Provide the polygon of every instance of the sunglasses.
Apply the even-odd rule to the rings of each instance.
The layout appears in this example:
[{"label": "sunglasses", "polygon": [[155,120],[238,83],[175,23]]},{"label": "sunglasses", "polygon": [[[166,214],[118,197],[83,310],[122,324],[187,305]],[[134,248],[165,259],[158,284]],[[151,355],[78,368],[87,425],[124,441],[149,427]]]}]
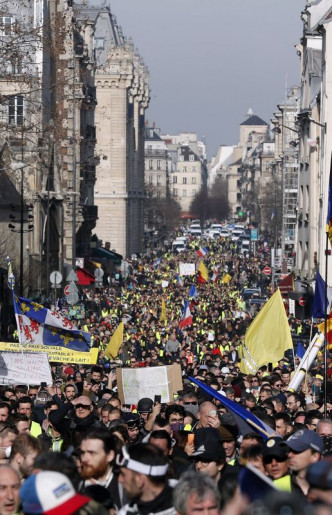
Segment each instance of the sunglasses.
[{"label": "sunglasses", "polygon": [[285,462],[287,459],[288,458],[284,458],[277,456],[266,456],[268,457],[264,457],[263,460],[264,464],[271,464],[273,460],[277,461],[279,463]]},{"label": "sunglasses", "polygon": [[75,405],[75,409],[77,409],[81,408],[87,410],[89,410],[91,407],[91,405],[77,404]]},{"label": "sunglasses", "polygon": [[198,404],[197,401],[187,401],[189,402],[184,402],[184,405],[197,405]]}]

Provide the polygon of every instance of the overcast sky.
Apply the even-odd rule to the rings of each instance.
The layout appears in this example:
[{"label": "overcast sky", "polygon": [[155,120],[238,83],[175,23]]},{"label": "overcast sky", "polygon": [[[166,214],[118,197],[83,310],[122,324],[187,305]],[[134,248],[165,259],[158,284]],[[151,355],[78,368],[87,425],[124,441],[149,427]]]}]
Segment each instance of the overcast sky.
[{"label": "overcast sky", "polygon": [[[268,123],[277,105],[285,99],[285,85],[300,84],[299,61],[294,45],[298,43],[302,33],[302,25],[300,15],[306,4],[304,0],[110,0],[110,5],[126,37],[132,37],[150,72],[151,101],[145,117],[160,127],[163,133],[197,132],[200,138],[205,136],[209,156],[215,155],[219,144],[238,144],[239,125],[244,119],[249,107]],[[89,0],[99,6],[102,0]]]}]

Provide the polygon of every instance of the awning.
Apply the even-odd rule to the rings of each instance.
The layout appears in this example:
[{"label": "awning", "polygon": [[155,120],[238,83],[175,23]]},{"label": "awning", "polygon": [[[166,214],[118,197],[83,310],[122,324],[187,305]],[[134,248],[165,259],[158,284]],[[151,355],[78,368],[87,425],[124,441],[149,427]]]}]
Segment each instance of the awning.
[{"label": "awning", "polygon": [[113,261],[116,264],[121,264],[123,257],[119,254],[103,247],[97,247],[93,249],[92,248],[93,254],[93,255],[102,258]]},{"label": "awning", "polygon": [[85,269],[79,268],[77,268],[76,273],[78,280],[77,284],[83,286],[88,286],[95,283],[95,276],[89,272]]}]

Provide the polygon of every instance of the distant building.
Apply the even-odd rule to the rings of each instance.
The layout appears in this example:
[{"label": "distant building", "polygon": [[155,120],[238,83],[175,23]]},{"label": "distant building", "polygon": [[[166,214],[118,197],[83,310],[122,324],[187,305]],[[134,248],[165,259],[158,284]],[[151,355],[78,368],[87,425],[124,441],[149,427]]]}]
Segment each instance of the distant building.
[{"label": "distant building", "polygon": [[166,198],[169,193],[169,161],[166,143],[162,139],[160,136],[160,129],[146,126],[145,129],[145,182],[146,192],[148,196],[158,198]]},{"label": "distant building", "polygon": [[178,135],[161,135],[162,139],[165,141],[170,159],[171,165],[169,173],[170,191],[171,196],[180,204],[182,213],[189,213],[191,203],[202,188],[207,186],[206,147],[204,141],[199,141],[196,133],[181,133]]}]

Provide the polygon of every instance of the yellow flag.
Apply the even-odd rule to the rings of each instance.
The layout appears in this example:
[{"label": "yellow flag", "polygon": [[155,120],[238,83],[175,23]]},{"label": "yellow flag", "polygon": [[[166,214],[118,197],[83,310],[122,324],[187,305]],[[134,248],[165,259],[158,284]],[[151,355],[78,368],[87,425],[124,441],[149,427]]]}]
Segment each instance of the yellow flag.
[{"label": "yellow flag", "polygon": [[163,298],[162,301],[161,310],[160,321],[165,321],[166,323],[166,306],[165,301]]},{"label": "yellow flag", "polygon": [[221,282],[224,284],[229,284],[229,283],[232,278],[229,274],[225,274],[222,278]]},{"label": "yellow flag", "polygon": [[255,374],[260,367],[277,361],[283,358],[285,351],[293,347],[290,330],[286,314],[279,288],[260,311],[251,324],[248,329],[245,336],[245,341],[242,348],[242,357],[240,367],[241,372],[248,374]]},{"label": "yellow flag", "polygon": [[201,261],[198,267],[198,272],[200,272],[200,274],[198,278],[198,280],[200,283],[204,283],[208,281],[208,270],[205,265],[203,261]]},{"label": "yellow flag", "polygon": [[121,347],[123,340],[124,327],[124,323],[122,322],[121,322],[113,334],[105,350],[105,355],[111,359],[116,359],[118,355],[120,347]]}]

